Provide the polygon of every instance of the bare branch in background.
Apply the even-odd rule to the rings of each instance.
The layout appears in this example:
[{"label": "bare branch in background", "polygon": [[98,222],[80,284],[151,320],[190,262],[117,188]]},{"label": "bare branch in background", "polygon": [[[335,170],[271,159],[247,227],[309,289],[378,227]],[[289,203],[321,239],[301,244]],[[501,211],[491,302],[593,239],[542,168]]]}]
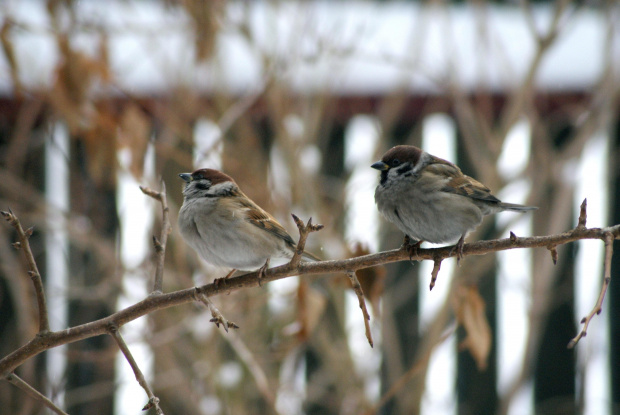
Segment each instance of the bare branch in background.
[{"label": "bare branch in background", "polygon": [[57,414],[62,415],[69,415],[61,409],[45,396],[31,386],[14,373],[10,373],[4,377],[6,380],[17,387],[22,390],[35,399],[41,402],[48,408]]},{"label": "bare branch in background", "polygon": [[435,343],[429,348],[421,359],[417,359],[413,365],[397,380],[392,385],[388,391],[380,398],[378,403],[370,409],[363,413],[366,415],[370,415],[377,414],[382,407],[399,392],[417,375],[423,373],[427,366],[434,350],[451,336],[455,333],[457,327],[453,326],[452,328],[447,329]]},{"label": "bare branch in background", "polygon": [[254,355],[240,337],[233,332],[232,332],[227,335],[222,334],[222,336],[235,351],[241,360],[246,366],[251,374],[255,382],[257,387],[261,394],[269,404],[274,413],[278,414],[279,412],[276,407],[276,399],[273,392],[273,388],[270,386],[268,378]]},{"label": "bare branch in background", "polygon": [[[226,409],[232,413],[254,413],[257,401],[269,412],[277,412],[291,391],[299,405],[324,405],[334,412],[359,413],[375,403],[374,414],[391,399],[397,406],[419,408],[430,383],[423,382],[434,347],[447,338],[446,330],[457,311],[451,301],[461,283],[473,288],[495,273],[498,257],[487,254],[504,250],[532,248],[531,289],[526,292],[530,306],[525,352],[518,356],[522,370],[507,392],[499,391],[498,413],[506,413],[511,400],[533,378],[547,319],[557,303],[548,299],[566,266],[553,267],[563,244],[585,239],[600,239],[605,247],[603,281],[598,300],[568,347],[576,346],[600,312],[609,283],[613,240],[620,239],[620,225],[587,229],[585,200],[576,227],[572,230],[574,183],[564,173],[582,159],[586,145],[604,134],[612,144],[616,133],[618,91],[616,55],[618,20],[616,2],[608,1],[584,9],[583,4],[562,0],[543,8],[527,0],[511,10],[525,40],[516,59],[504,30],[495,25],[493,4],[478,1],[472,8],[479,32],[473,40],[478,54],[462,58],[460,23],[448,4],[424,6],[411,15],[408,47],[374,49],[373,30],[383,31],[374,18],[348,34],[349,24],[328,31],[311,3],[282,8],[277,0],[263,17],[249,4],[206,6],[200,0],[166,0],[174,26],[176,14],[188,16],[190,56],[201,64],[188,68],[182,80],[152,91],[127,86],[121,77],[112,76],[113,36],[156,35],[159,30],[128,19],[112,28],[84,21],[71,2],[48,7],[53,31],[10,17],[0,29],[1,46],[10,68],[15,110],[0,146],[0,200],[20,213],[20,220],[43,232],[60,224],[75,252],[93,259],[86,272],[118,262],[118,240],[91,230],[93,223],[103,220],[75,208],[62,214],[62,223],[49,222],[49,208],[31,168],[48,139],[50,122],[68,124],[71,142],[87,154],[87,169],[107,170],[120,154],[131,154],[131,172],[138,181],[148,161],[147,147],[154,148],[156,169],[167,181],[200,152],[222,155],[222,169],[245,181],[278,218],[294,210],[317,219],[327,227],[309,243],[326,249],[321,257],[351,259],[302,263],[310,226],[296,219],[300,235],[297,251],[289,264],[212,283],[214,273],[169,232],[179,201],[178,191],[166,196],[166,190],[140,189],[162,205],[162,229],[153,231],[154,255],[140,264],[106,270],[103,279],[91,285],[83,283],[79,271],[71,271],[71,285],[57,288],[70,300],[107,302],[111,307],[80,325],[48,333],[45,299],[53,298],[55,291],[44,292],[40,274],[9,248],[27,246],[7,227],[0,249],[1,267],[14,307],[9,322],[18,334],[0,348],[0,377],[41,398],[34,389],[48,390],[37,354],[55,347],[104,334],[148,314],[150,330],[143,334],[157,361],[150,385],[164,404],[174,394],[182,413],[197,413],[201,399],[236,405]],[[346,214],[351,201],[344,190],[351,182],[352,168],[345,161],[352,149],[337,145],[358,113],[378,117],[376,154],[385,146],[402,143],[419,144],[427,137],[423,118],[439,111],[453,118],[456,148],[468,155],[470,174],[497,191],[516,177],[501,172],[498,159],[507,153],[506,139],[524,119],[530,128],[530,159],[516,178],[531,185],[528,203],[542,207],[531,223],[539,236],[481,240],[506,235],[519,219],[494,226],[488,221],[468,238],[460,268],[456,268],[440,317],[413,329],[421,342],[412,353],[396,331],[397,313],[385,312],[378,351],[394,370],[387,376],[375,366],[370,376],[388,391],[377,404],[364,394],[367,373],[355,373],[355,351],[346,347],[348,332],[341,332],[347,283],[340,274],[347,274],[360,303],[368,342],[373,345],[366,302],[371,302],[376,320],[380,300],[385,310],[417,293],[402,290],[397,297],[383,296],[384,285],[377,272],[387,263],[414,260],[433,260],[429,289],[435,287],[443,260],[453,257],[453,248],[418,249],[412,257],[405,249],[350,254]],[[572,29],[580,33],[584,19],[596,26],[596,32],[607,36],[589,50],[602,54],[601,70],[587,84],[547,83],[548,57],[564,47]],[[18,42],[23,33],[49,36],[60,49],[49,90],[34,90],[20,71]],[[150,294],[146,299],[116,312],[114,306],[125,272],[144,274]],[[118,386],[112,381],[85,386],[65,384],[65,408],[113,395]],[[220,55],[232,35],[247,52],[256,62],[247,67],[239,89]],[[279,20],[280,16],[299,19],[294,35],[272,45],[256,24],[263,18]],[[357,68],[357,62],[390,66],[400,79],[382,79],[356,88],[366,69],[351,78],[347,67]],[[222,395],[217,364],[231,358],[241,362],[247,375]],[[94,55],[74,46],[72,36],[85,30],[101,39]],[[200,131],[195,122],[211,119],[217,131],[208,148],[196,149]],[[113,344],[104,354],[72,352],[69,364],[79,368],[82,361],[99,363],[117,347]],[[171,307],[192,302],[206,305],[225,342],[215,335],[202,309]],[[486,316],[477,308],[479,320],[459,319],[469,338]],[[302,396],[286,384],[304,371],[308,381]],[[248,287],[300,275],[295,298],[295,280],[252,291]],[[441,18],[441,50],[426,51]],[[301,367],[307,351],[320,358],[319,368]],[[427,59],[437,52],[449,55],[443,70]],[[401,279],[396,287],[391,273],[386,289],[418,284],[417,279]],[[23,273],[32,278],[38,303],[39,334],[35,336],[37,320],[32,290]],[[139,47],[161,53],[158,35]],[[425,309],[411,303],[411,319],[424,318]],[[140,143],[123,144],[123,134],[138,134]],[[31,258],[39,258],[41,246],[33,236]],[[417,89],[417,79],[438,93]],[[120,202],[111,183],[110,203]],[[223,315],[240,323],[243,331],[228,331],[238,326]],[[314,68],[328,72],[311,79]],[[343,90],[338,85],[340,75],[347,75]],[[26,395],[6,384],[10,394]],[[469,370],[458,367],[459,375],[470,376]],[[481,305],[491,304],[484,290]],[[334,348],[334,338],[346,346]],[[169,292],[163,294],[164,274]],[[562,262],[574,259],[562,253]],[[384,81],[394,89],[381,89]]]},{"label": "bare branch in background", "polygon": [[29,243],[29,239],[32,234],[32,227],[24,231],[19,220],[10,210],[7,212],[0,212],[5,219],[14,227],[17,232],[19,240],[14,246],[18,249],[22,249],[27,261],[29,270],[28,274],[32,280],[37,300],[38,306],[39,334],[46,333],[50,331],[48,312],[42,280]]},{"label": "bare branch in background", "polygon": [[586,336],[588,327],[593,317],[601,313],[603,301],[611,280],[611,260],[613,253],[613,245],[614,235],[608,233],[605,237],[605,248],[604,271],[602,286],[598,299],[595,305],[588,315],[581,320],[581,324],[583,324],[582,330],[568,343],[567,348],[572,349],[578,343],[581,338]]},{"label": "bare branch in background", "polygon": [[153,198],[161,203],[162,209],[162,228],[159,240],[153,235],[153,241],[156,253],[156,269],[152,294],[163,292],[163,279],[165,256],[165,252],[168,236],[171,232],[171,228],[169,216],[169,210],[167,202],[165,182],[162,180],[161,184],[162,188],[161,192],[157,192],[151,189],[141,186],[140,189],[143,193]]}]

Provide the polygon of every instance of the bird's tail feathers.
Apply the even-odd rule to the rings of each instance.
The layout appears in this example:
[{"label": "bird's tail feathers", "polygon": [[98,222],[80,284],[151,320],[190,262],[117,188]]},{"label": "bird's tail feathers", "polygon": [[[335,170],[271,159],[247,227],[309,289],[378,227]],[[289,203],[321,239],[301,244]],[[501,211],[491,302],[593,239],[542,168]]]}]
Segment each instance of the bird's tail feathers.
[{"label": "bird's tail feathers", "polygon": [[504,209],[507,210],[519,212],[524,212],[538,209],[538,207],[534,206],[528,206],[516,204],[509,203],[505,203],[501,202],[499,206]]},{"label": "bird's tail feathers", "polygon": [[313,254],[306,251],[304,251],[304,253],[302,255],[302,260],[304,260],[308,262],[315,262],[322,261],[322,259]]}]

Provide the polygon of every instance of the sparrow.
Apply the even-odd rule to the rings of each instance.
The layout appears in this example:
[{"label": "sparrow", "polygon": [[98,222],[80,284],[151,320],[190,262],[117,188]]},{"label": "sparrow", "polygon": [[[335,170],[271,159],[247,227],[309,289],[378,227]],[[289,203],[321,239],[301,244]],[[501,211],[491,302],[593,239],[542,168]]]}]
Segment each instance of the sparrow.
[{"label": "sparrow", "polygon": [[[204,168],[192,172],[178,174],[185,182],[183,190],[184,201],[179,213],[178,220],[179,229],[183,238],[204,260],[213,265],[233,269],[225,278],[229,277],[237,270],[249,271],[259,269],[259,279],[268,267],[271,258],[291,259],[296,249],[296,243],[277,220],[245,195],[231,177],[217,170]],[[310,261],[317,261],[321,259],[305,251],[301,258]]]},{"label": "sparrow", "polygon": [[379,183],[375,191],[375,201],[378,209],[383,216],[398,227],[405,235],[405,246],[414,240],[413,248],[417,249],[422,241],[434,243],[451,243],[456,241],[457,259],[461,260],[464,240],[467,234],[480,224],[484,216],[507,210],[521,212],[537,209],[536,207],[502,202],[492,194],[489,188],[476,180],[462,173],[459,167],[450,162],[432,155],[415,146],[399,145],[387,151],[380,160],[370,166],[381,172]]}]

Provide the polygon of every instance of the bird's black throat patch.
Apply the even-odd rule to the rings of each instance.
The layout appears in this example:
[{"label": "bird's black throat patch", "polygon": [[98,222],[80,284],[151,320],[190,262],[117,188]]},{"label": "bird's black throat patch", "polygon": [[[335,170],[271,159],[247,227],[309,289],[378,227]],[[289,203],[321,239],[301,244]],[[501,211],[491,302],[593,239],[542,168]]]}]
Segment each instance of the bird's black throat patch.
[{"label": "bird's black throat patch", "polygon": [[386,183],[388,178],[388,171],[390,170],[383,170],[382,172],[381,170],[380,181],[380,185],[385,186]]}]

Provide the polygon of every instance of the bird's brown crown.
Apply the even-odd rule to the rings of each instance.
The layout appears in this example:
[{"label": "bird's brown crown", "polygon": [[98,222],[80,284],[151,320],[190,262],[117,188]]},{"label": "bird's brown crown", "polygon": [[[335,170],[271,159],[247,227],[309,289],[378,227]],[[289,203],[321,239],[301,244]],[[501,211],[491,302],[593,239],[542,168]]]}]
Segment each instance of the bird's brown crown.
[{"label": "bird's brown crown", "polygon": [[199,169],[193,172],[191,176],[195,180],[205,179],[210,181],[212,185],[229,181],[235,183],[233,178],[220,171],[214,169],[204,168],[203,169]]},{"label": "bird's brown crown", "polygon": [[397,160],[401,163],[406,162],[410,162],[415,166],[419,160],[422,153],[422,150],[417,147],[413,146],[405,145],[398,145],[393,147],[384,154],[381,161],[391,166],[393,161]]}]

